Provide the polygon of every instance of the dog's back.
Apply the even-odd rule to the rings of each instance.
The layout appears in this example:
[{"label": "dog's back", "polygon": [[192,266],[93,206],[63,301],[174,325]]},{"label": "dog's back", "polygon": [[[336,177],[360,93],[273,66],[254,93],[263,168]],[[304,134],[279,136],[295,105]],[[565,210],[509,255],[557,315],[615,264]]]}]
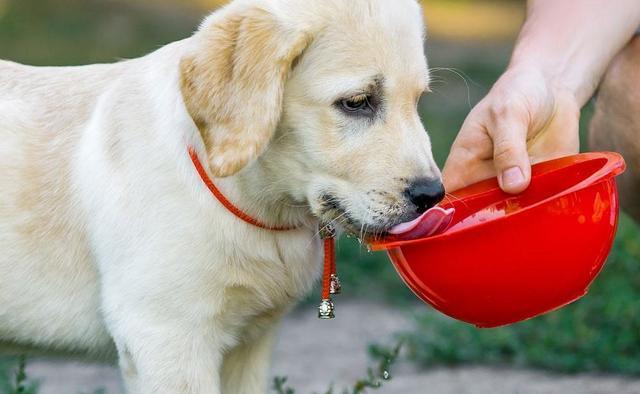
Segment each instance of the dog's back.
[{"label": "dog's back", "polygon": [[[110,340],[98,318],[98,288],[95,270],[91,262],[88,244],[83,231],[83,214],[73,191],[72,176],[74,160],[84,126],[91,115],[98,97],[119,67],[105,65],[62,68],[25,66],[0,60],[0,251],[0,337],[27,346],[48,346],[52,344],[73,350],[110,347]],[[42,316],[56,316],[58,319],[43,319]]]}]

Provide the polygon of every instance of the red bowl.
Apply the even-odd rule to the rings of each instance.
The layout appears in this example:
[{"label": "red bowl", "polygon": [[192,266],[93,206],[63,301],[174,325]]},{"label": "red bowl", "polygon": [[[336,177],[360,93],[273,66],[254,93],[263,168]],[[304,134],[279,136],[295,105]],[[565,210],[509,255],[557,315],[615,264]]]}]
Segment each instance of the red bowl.
[{"label": "red bowl", "polygon": [[375,250],[386,250],[401,277],[417,296],[438,310],[454,318],[482,327],[494,327],[522,321],[561,307],[582,297],[601,269],[612,245],[618,221],[619,207],[615,177],[625,170],[625,162],[617,153],[585,153],[533,165],[531,186],[523,193],[515,196],[502,193],[495,179],[487,180],[457,191],[440,206],[444,208],[455,207],[455,213],[450,227],[439,235],[408,241],[381,240],[370,245]]}]

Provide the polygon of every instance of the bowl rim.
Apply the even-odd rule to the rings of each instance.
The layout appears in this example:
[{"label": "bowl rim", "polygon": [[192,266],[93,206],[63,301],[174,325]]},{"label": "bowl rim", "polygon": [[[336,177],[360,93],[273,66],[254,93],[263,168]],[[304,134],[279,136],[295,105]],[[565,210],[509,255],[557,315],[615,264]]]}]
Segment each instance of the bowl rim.
[{"label": "bowl rim", "polygon": [[[512,216],[522,214],[542,205],[567,195],[581,190],[607,179],[612,178],[624,172],[626,165],[622,156],[615,152],[587,152],[574,155],[566,156],[534,164],[531,170],[551,167],[541,174],[550,174],[571,166],[595,160],[606,159],[602,166],[591,175],[570,187],[549,196],[526,207],[514,212],[450,232],[446,231],[437,235],[409,240],[397,240],[385,241],[385,239],[375,240],[369,243],[370,249],[374,251],[386,250],[435,241],[470,231],[486,225],[500,221]],[[476,183],[451,193],[455,197],[459,199],[477,197],[496,191],[499,187],[497,178],[493,177]]]}]

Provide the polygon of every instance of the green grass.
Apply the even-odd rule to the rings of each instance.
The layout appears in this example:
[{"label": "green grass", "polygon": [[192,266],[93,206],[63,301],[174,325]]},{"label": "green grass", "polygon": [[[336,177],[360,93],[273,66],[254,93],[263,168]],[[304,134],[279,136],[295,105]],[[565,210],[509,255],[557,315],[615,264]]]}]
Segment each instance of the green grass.
[{"label": "green grass", "polygon": [[38,384],[27,377],[26,372],[26,362],[24,358],[4,357],[6,358],[0,358],[0,394],[36,394],[38,391]]},{"label": "green grass", "polygon": [[623,218],[612,252],[601,274],[584,298],[562,309],[522,323],[495,329],[479,329],[433,313],[423,313],[418,318],[418,329],[405,335],[412,359],[424,366],[439,364],[453,365],[469,363],[504,364],[519,366],[529,366],[564,372],[607,372],[640,375],[640,240],[638,227],[628,218]]},{"label": "green grass", "polygon": [[[384,383],[388,382],[392,378],[391,369],[399,357],[402,346],[402,342],[400,342],[393,347],[383,346],[371,346],[369,350],[370,356],[379,362],[377,366],[368,368],[366,376],[354,382],[351,387],[340,389],[331,386],[322,394],[365,394],[372,390],[377,390],[383,387]],[[294,388],[287,385],[288,378],[284,377],[274,377],[272,385],[272,390],[277,394],[301,394]]]}]

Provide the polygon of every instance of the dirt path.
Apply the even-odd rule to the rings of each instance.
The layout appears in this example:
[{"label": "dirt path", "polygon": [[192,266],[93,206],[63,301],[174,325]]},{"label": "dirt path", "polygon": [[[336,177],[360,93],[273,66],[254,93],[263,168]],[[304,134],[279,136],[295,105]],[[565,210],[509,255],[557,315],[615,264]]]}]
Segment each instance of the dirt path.
[{"label": "dirt path", "polygon": [[[297,394],[323,393],[332,379],[338,389],[364,375],[368,362],[366,348],[369,343],[387,339],[395,332],[411,327],[411,319],[406,315],[379,305],[342,301],[337,304],[337,318],[332,321],[317,321],[313,307],[302,310],[287,318],[282,327],[274,356],[272,374],[278,376],[287,375]],[[640,379],[628,379],[612,376],[579,375],[569,376],[521,370],[474,367],[467,367],[454,369],[440,368],[425,372],[416,371],[411,365],[402,365],[394,372],[394,379],[378,392],[382,394],[422,394],[426,393],[445,394],[545,394],[550,393],[575,394],[599,394],[608,393],[625,394],[640,393]],[[91,393],[98,388],[105,388],[108,394],[120,394],[120,381],[116,369],[111,366],[42,360],[31,362],[27,370],[31,376],[43,379],[41,394],[68,394]]]}]

